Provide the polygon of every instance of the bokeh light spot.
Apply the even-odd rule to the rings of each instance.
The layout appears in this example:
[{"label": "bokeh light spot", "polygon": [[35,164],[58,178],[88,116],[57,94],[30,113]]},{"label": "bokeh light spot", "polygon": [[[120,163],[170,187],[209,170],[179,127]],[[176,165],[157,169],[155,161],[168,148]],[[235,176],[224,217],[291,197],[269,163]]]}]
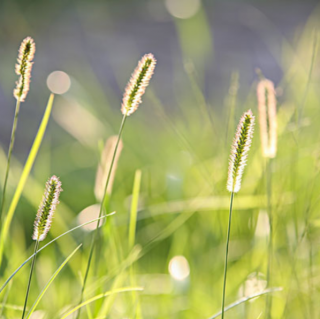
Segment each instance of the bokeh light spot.
[{"label": "bokeh light spot", "polygon": [[62,71],[55,71],[51,73],[50,73],[47,79],[47,85],[50,91],[55,94],[63,94],[67,92],[70,88],[71,84],[71,82],[70,78],[68,74]]},{"label": "bokeh light spot", "polygon": [[176,280],[182,281],[188,277],[190,273],[190,269],[189,264],[187,260],[184,256],[176,256],[172,258],[169,263],[169,272],[172,277]]},{"label": "bokeh light spot", "polygon": [[176,18],[185,19],[189,18],[195,15],[199,9],[201,4],[200,0],[165,0],[165,5],[169,13]]}]

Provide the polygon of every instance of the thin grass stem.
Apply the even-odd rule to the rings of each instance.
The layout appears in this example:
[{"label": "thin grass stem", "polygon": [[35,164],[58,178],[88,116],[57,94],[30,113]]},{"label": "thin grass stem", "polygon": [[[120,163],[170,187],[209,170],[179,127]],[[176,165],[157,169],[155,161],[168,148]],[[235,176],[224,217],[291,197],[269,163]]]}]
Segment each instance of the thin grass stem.
[{"label": "thin grass stem", "polygon": [[9,175],[10,167],[10,163],[13,149],[15,140],[16,131],[18,120],[19,113],[20,109],[20,99],[18,99],[16,103],[16,106],[12,130],[10,142],[8,153],[6,170],[4,182],[3,187],[2,198],[0,214],[0,227],[1,229],[2,216],[5,202],[5,198],[7,185]]},{"label": "thin grass stem", "polygon": [[[277,287],[273,288],[270,288],[246,297],[244,297],[233,303],[229,305],[224,308],[224,312],[226,312],[233,308],[237,307],[237,306],[247,302],[248,301],[269,293],[278,292],[283,290],[282,287]],[[217,313],[209,318],[209,319],[213,319],[219,317],[221,314],[222,316],[222,311],[221,311]]]},{"label": "thin grass stem", "polygon": [[36,258],[36,253],[38,249],[39,245],[39,240],[37,240],[35,244],[34,253],[34,255],[32,261],[29,277],[27,289],[26,294],[23,310],[22,316],[21,318],[23,319],[26,311],[26,309],[29,293],[31,282],[33,272]]},{"label": "thin grass stem", "polygon": [[229,245],[231,226],[232,214],[233,200],[234,196],[234,192],[231,192],[230,205],[229,217],[228,226],[227,238],[226,245],[225,264],[224,271],[223,288],[222,299],[221,318],[223,319],[224,317],[225,298],[226,285],[227,273],[227,267],[228,257]]},{"label": "thin grass stem", "polygon": [[[268,253],[267,276],[267,283],[269,287],[271,283],[272,264],[273,244],[273,225],[272,202],[272,159],[267,159],[266,168],[266,178],[267,200],[267,209],[269,221],[269,234]],[[272,299],[270,295],[267,295],[266,302],[266,314],[267,314],[266,318],[271,318]]]},{"label": "thin grass stem", "polygon": [[[99,218],[102,216],[103,209],[106,196],[107,190],[111,175],[118,147],[122,134],[127,116],[128,115],[124,114],[122,120],[119,131],[118,136],[113,155],[110,167],[106,181],[106,184],[105,184],[103,197],[100,205]],[[100,220],[99,220],[93,234],[90,249],[87,265],[83,282],[79,304],[81,304],[83,300],[83,297],[89,272],[90,268],[96,241],[100,224]],[[81,309],[79,309],[76,319],[80,317]]]},{"label": "thin grass stem", "polygon": [[45,245],[40,248],[37,252],[33,254],[22,263],[10,276],[4,283],[0,288],[0,294],[8,284],[21,268],[29,261],[41,251],[54,242],[64,236],[84,226],[96,221],[100,219],[103,219],[107,217],[115,214],[115,212],[114,212],[107,215],[102,216],[101,218],[97,218],[77,226],[67,231],[56,237]]}]

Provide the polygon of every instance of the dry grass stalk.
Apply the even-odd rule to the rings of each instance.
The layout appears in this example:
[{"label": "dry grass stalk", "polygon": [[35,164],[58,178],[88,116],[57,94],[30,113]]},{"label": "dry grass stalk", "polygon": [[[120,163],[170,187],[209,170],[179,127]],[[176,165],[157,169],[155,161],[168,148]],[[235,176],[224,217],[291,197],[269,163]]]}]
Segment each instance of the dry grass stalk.
[{"label": "dry grass stalk", "polygon": [[263,79],[258,83],[257,90],[258,107],[259,115],[259,121],[261,141],[263,156],[269,158],[273,158],[276,156],[277,148],[277,128],[276,105],[276,101],[275,90],[273,82],[267,79]]},{"label": "dry grass stalk", "polygon": [[[112,159],[115,149],[117,142],[118,136],[112,136],[106,141],[104,149],[102,153],[101,160],[98,166],[96,175],[95,186],[94,190],[95,196],[98,201],[102,201],[104,193],[105,186],[109,171],[111,167]],[[112,189],[116,171],[117,165],[123,146],[122,142],[120,139],[115,157],[113,167],[111,173],[109,182],[107,188],[107,194],[111,194]]]}]

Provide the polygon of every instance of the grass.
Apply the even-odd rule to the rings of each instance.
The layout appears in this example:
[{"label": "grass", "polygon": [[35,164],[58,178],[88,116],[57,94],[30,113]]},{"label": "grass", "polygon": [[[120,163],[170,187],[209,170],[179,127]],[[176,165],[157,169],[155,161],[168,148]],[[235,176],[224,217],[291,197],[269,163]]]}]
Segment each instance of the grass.
[{"label": "grass", "polygon": [[[27,161],[14,148],[7,186],[0,245],[0,303],[3,318],[21,318],[27,282],[32,250],[32,223],[42,195],[42,184],[52,172],[61,178],[64,190],[48,238],[37,252],[37,261],[29,296],[27,318],[36,310],[45,312],[47,318],[70,318],[81,309],[80,318],[220,318],[221,312],[226,232],[228,225],[229,196],[226,187],[229,152],[237,120],[249,107],[257,117],[256,82],[249,89],[242,85],[242,75],[238,69],[225,77],[237,88],[230,93],[228,85],[213,99],[204,94],[201,69],[193,58],[194,66],[175,66],[187,74],[180,84],[184,91],[175,90],[176,105],[169,104],[163,95],[157,72],[165,62],[160,61],[139,110],[126,123],[122,151],[117,167],[113,189],[108,201],[106,214],[116,211],[100,229],[83,298],[79,303],[93,233],[85,230],[76,217],[85,208],[96,203],[94,192],[94,179],[100,156],[98,144],[117,132],[121,119],[121,96],[116,91],[105,97],[103,83],[84,80],[90,66],[85,64],[78,83],[66,95],[56,98],[54,108],[52,94],[31,151],[22,149]],[[319,251],[319,172],[320,154],[318,120],[320,115],[318,81],[319,55],[310,19],[294,45],[284,52],[283,79],[275,85],[285,93],[278,95],[278,152],[271,169],[266,170],[260,144],[258,123],[242,181],[241,192],[235,196],[232,218],[232,230],[229,246],[227,286],[225,300],[225,318],[263,318],[266,314],[267,296],[270,296],[270,318],[318,318],[320,314],[318,270],[320,266]],[[186,256],[191,274],[180,282],[168,269],[169,260],[178,255]],[[266,285],[269,259],[268,227],[264,217],[272,209],[272,266],[270,270],[271,285]],[[29,95],[19,115],[19,124],[23,125],[28,108],[35,100],[35,95]],[[5,177],[7,145],[2,145],[0,151],[0,176]],[[61,120],[61,113],[75,104],[78,109],[67,122]],[[18,128],[16,138],[17,146],[25,133]],[[266,189],[266,178],[272,178],[272,187]],[[183,57],[189,53],[185,39]],[[119,85],[122,89],[126,82],[119,77]],[[183,24],[179,24],[179,32],[185,34]],[[31,84],[31,89],[37,92],[36,82]],[[137,57],[133,53],[132,68]],[[210,62],[206,51],[203,58]],[[220,104],[226,98],[226,107]]]}]

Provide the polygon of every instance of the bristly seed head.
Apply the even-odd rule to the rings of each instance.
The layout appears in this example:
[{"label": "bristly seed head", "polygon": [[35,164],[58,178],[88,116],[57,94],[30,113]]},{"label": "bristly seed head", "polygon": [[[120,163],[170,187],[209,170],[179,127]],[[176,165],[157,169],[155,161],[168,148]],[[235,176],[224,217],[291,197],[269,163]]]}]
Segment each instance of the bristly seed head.
[{"label": "bristly seed head", "polygon": [[263,156],[269,158],[273,158],[276,156],[277,148],[277,127],[276,104],[276,99],[274,85],[270,80],[264,79],[258,83],[257,90],[258,107],[259,115],[259,119],[260,133],[262,148]]},{"label": "bristly seed head", "polygon": [[153,55],[150,53],[143,56],[141,60],[139,61],[138,65],[132,74],[131,78],[125,90],[122,103],[121,112],[125,115],[129,115],[135,112],[141,102],[141,98],[145,91],[146,87],[147,87],[152,76],[156,65],[156,60]]},{"label": "bristly seed head", "polygon": [[30,37],[26,37],[22,42],[20,46],[18,58],[17,60],[18,62],[15,67],[15,71],[17,75],[20,75],[19,79],[16,83],[16,87],[14,90],[14,97],[22,102],[26,100],[25,99],[29,90],[30,84],[31,72],[33,63],[32,61],[34,57],[35,51],[35,45],[34,40]]},{"label": "bristly seed head", "polygon": [[240,190],[241,185],[241,181],[248,154],[252,141],[253,134],[254,128],[255,117],[253,115],[251,109],[243,114],[238,125],[234,141],[231,150],[231,154],[230,158],[228,176],[227,187],[228,191],[236,193]]},{"label": "bristly seed head", "polygon": [[60,181],[58,177],[53,176],[47,181],[44,195],[41,203],[38,210],[34,224],[34,230],[33,234],[32,239],[40,241],[44,240],[51,226],[53,215],[55,211],[57,204],[59,204],[59,195],[62,190]]}]

